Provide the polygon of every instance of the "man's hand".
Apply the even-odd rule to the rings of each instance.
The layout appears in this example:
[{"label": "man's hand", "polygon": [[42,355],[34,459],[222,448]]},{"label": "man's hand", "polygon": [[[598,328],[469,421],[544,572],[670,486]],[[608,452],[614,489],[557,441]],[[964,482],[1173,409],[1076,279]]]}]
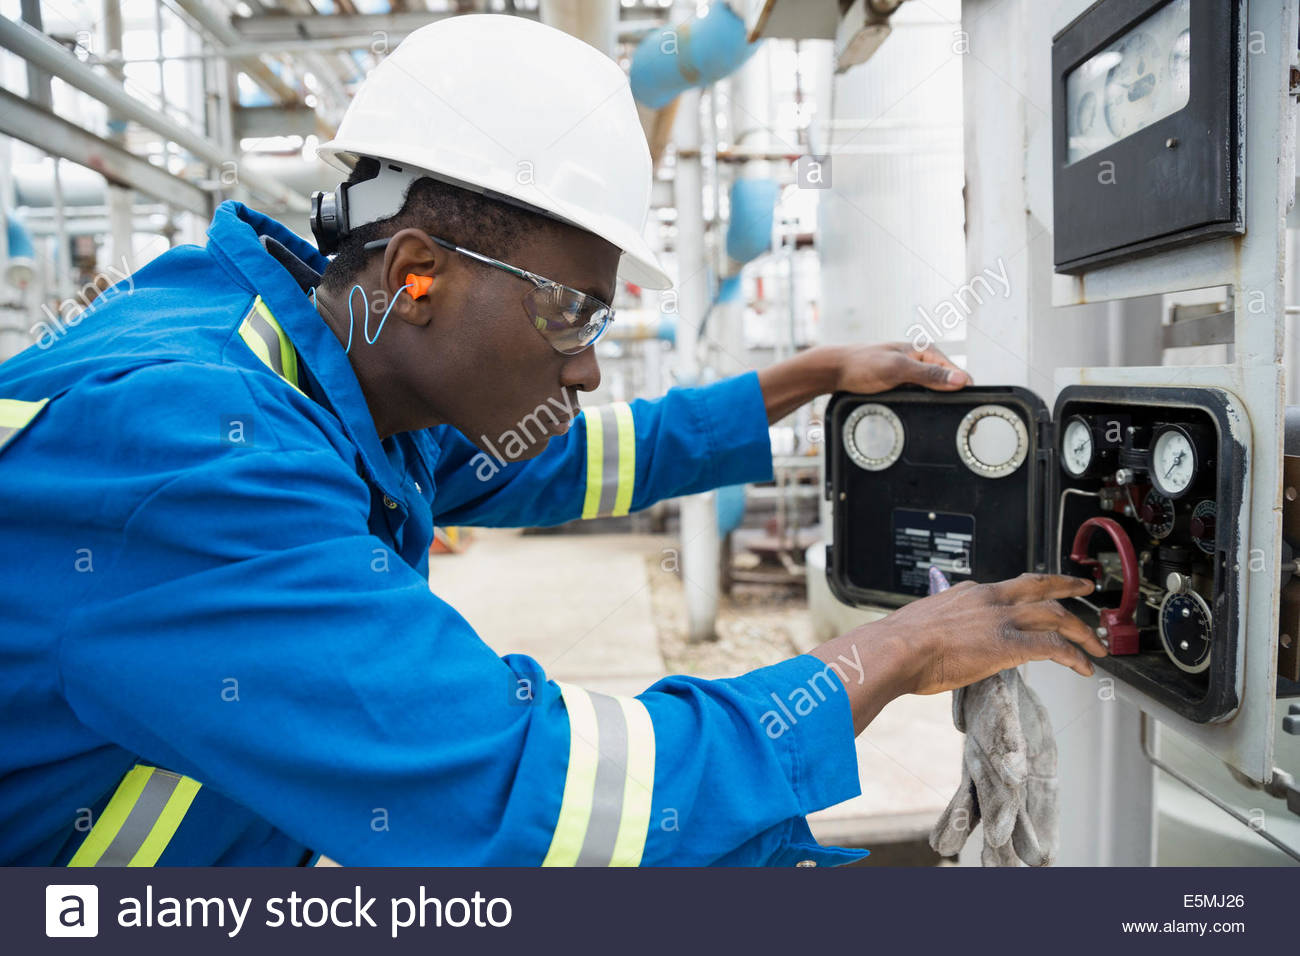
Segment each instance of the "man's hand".
[{"label": "man's hand", "polygon": [[937,390],[952,391],[972,383],[969,375],[952,364],[940,350],[932,346],[918,351],[906,342],[875,345],[817,346],[799,353],[791,358],[759,370],[758,377],[770,423],[774,424],[813,398],[834,391],[869,393],[885,391],[904,384],[919,384]]},{"label": "man's hand", "polygon": [[951,362],[942,351],[932,345],[920,351],[909,343],[889,343],[846,347],[839,381],[836,390],[868,394],[886,391],[905,384],[915,384],[938,390],[950,391],[959,389],[971,383],[970,376]]},{"label": "man's hand", "polygon": [[1093,630],[1063,608],[1058,599],[1092,594],[1095,585],[1090,580],[1057,575],[1025,574],[1011,580],[988,584],[962,583],[936,595],[913,602],[881,620],[861,626],[815,649],[811,654],[830,664],[838,662],[861,661],[862,680],[855,682],[850,672],[845,681],[854,715],[855,731],[860,733],[886,703],[903,694],[934,694],[969,684],[1028,661],[1052,660],[1088,677],[1094,670],[1084,651],[1098,658],[1109,653]]}]

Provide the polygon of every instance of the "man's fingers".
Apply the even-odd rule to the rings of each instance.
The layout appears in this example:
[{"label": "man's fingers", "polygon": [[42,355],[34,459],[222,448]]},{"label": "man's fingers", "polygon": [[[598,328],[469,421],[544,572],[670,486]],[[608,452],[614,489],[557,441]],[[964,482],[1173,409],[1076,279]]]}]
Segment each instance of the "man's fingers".
[{"label": "man's fingers", "polygon": [[995,603],[1015,605],[1088,595],[1094,592],[1095,586],[1091,580],[1063,575],[1025,573],[1016,578],[990,584],[990,595]]},{"label": "man's fingers", "polygon": [[929,353],[912,351],[910,354],[900,355],[897,361],[897,377],[900,382],[915,383],[935,390],[952,390],[960,388],[969,383],[965,372],[945,360],[928,359]]},{"label": "man's fingers", "polygon": [[958,366],[949,359],[944,352],[935,345],[931,344],[919,349],[910,343],[898,343],[893,347],[923,362],[940,365],[948,369],[961,371]]},{"label": "man's fingers", "polygon": [[1013,606],[1010,618],[1017,629],[1024,631],[1054,632],[1081,646],[1090,654],[1096,657],[1106,656],[1108,652],[1094,630],[1056,601],[1047,601],[1030,604]]},{"label": "man's fingers", "polygon": [[1018,633],[1029,651],[1029,660],[1049,660],[1071,669],[1083,676],[1091,676],[1094,672],[1094,666],[1077,646],[1055,632],[1033,632],[1023,631]]}]

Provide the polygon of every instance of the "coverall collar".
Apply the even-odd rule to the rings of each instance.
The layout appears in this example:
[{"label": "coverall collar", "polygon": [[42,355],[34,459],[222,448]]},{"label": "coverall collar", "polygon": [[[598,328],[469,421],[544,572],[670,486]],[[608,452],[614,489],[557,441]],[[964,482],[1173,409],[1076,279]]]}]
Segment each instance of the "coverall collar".
[{"label": "coverall collar", "polygon": [[397,504],[403,507],[402,480],[386,454],[353,368],[335,334],[323,320],[290,272],[264,248],[259,237],[270,236],[318,273],[323,273],[329,261],[317,249],[271,218],[238,202],[225,201],[217,208],[208,231],[210,250],[266,303],[324,393],[324,397],[358,451],[368,479]]}]

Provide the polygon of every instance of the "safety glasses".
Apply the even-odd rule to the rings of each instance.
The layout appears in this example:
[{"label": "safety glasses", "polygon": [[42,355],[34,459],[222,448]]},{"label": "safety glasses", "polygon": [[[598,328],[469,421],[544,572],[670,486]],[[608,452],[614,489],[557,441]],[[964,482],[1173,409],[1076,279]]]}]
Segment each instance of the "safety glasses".
[{"label": "safety glasses", "polygon": [[[490,257],[474,252],[447,240],[426,233],[437,245],[461,254],[530,282],[534,287],[523,297],[523,305],[535,329],[561,354],[576,354],[591,346],[614,319],[614,309],[593,296]],[[386,238],[367,242],[363,248],[368,251],[384,248],[390,240]]]}]

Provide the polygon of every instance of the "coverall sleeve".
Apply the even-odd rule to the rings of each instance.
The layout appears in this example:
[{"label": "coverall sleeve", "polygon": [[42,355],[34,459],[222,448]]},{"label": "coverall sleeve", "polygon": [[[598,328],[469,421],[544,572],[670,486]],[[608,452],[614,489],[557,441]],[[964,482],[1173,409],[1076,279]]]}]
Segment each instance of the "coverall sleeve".
[{"label": "coverall sleeve", "polygon": [[[664,499],[733,484],[770,480],[773,474],[767,416],[757,373],[752,371],[704,386],[672,388],[663,397],[584,409],[568,432],[551,440],[545,451],[534,459],[508,463],[510,437],[489,441],[497,456],[482,450],[451,426],[430,430],[442,452],[433,471],[438,493],[434,503],[434,522],[441,525],[502,526],[547,526],[582,518],[625,515]],[[523,438],[540,433],[538,422],[521,422],[516,428]]]},{"label": "coverall sleeve", "polygon": [[729,680],[666,679],[638,697],[614,698],[550,682],[534,659],[494,654],[455,610],[431,593],[427,582],[367,531],[368,487],[333,451],[264,448],[226,451],[163,482],[135,507],[94,576],[59,638],[58,665],[66,699],[84,725],[150,763],[185,774],[255,812],[298,841],[347,865],[388,865],[785,863],[801,857],[836,863],[856,855],[813,844],[802,815],[858,793],[851,716],[842,683],[809,655]]}]

